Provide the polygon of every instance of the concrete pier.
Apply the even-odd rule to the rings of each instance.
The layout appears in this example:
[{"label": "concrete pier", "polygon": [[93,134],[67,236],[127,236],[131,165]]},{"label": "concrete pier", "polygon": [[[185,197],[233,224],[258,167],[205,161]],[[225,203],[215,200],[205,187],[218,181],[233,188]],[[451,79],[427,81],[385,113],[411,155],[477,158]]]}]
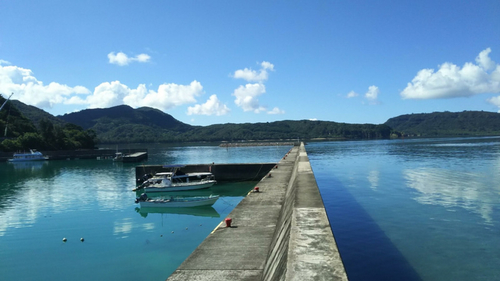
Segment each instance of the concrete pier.
[{"label": "concrete pier", "polygon": [[167,280],[173,281],[182,280],[327,280],[347,280],[347,276],[333,236],[320,193],[303,144],[292,148],[270,172],[256,185],[261,192],[250,192],[228,216],[233,221],[229,228],[223,221],[181,265]]}]

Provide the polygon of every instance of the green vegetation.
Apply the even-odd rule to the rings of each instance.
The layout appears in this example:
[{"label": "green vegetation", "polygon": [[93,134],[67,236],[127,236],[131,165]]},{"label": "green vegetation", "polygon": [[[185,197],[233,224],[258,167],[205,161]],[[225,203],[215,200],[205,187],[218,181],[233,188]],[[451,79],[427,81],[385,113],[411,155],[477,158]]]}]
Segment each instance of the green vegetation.
[{"label": "green vegetation", "polygon": [[0,150],[11,150],[32,148],[57,150],[62,149],[93,148],[97,139],[102,143],[137,143],[170,142],[270,141],[305,140],[349,140],[398,138],[403,135],[408,136],[437,137],[446,136],[500,135],[500,114],[491,112],[467,111],[458,113],[438,112],[427,114],[412,114],[395,117],[380,125],[368,124],[351,124],[322,121],[313,121],[307,120],[293,121],[289,120],[263,123],[227,124],[219,124],[207,126],[192,126],[181,122],[159,110],[145,107],[136,109],[124,105],[103,109],[89,109],[56,117],[42,110],[13,101],[16,106],[6,106],[0,113],[0,129],[8,127],[8,138],[1,143]]},{"label": "green vegetation", "polygon": [[177,120],[170,115],[158,110],[146,107],[135,109],[124,105],[104,109],[89,109],[74,113],[67,114],[59,117],[67,122],[75,123],[83,127],[95,131],[100,141],[106,143],[191,142],[214,141],[282,140],[299,139],[367,139],[390,138],[391,130],[387,125],[357,124],[350,124],[321,121],[282,121],[267,123],[219,124],[202,127],[185,124]]},{"label": "green vegetation", "polygon": [[[73,124],[65,123],[60,120],[56,120],[57,126],[47,119],[41,119],[36,127],[31,120],[25,117],[17,107],[13,106],[15,102],[9,101],[0,113],[0,124],[1,134],[3,137],[0,146],[1,151],[9,151],[26,150],[33,148],[41,150],[87,149],[95,147],[96,135],[92,130],[85,131],[79,126]],[[41,115],[35,107],[29,108],[25,105],[31,112],[30,116],[39,116]],[[0,105],[6,100],[2,97],[0,97]]]},{"label": "green vegetation", "polygon": [[455,136],[481,136],[500,135],[500,113],[477,111],[464,111],[462,112],[437,112],[425,114],[413,114],[403,115],[389,119],[385,124],[407,136],[424,137]]}]

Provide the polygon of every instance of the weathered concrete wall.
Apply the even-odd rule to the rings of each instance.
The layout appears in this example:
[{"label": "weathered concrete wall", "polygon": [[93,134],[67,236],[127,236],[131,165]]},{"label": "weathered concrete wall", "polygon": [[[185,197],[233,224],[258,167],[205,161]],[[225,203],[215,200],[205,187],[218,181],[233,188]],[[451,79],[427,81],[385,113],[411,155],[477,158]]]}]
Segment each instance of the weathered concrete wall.
[{"label": "weathered concrete wall", "polygon": [[232,221],[231,227],[226,227],[223,221],[181,265],[168,279],[169,281],[185,280],[347,280],[347,276],[334,239],[326,213],[304,146],[292,148],[287,154],[257,185],[261,192],[250,192],[228,216]]},{"label": "weathered concrete wall", "polygon": [[[214,175],[217,181],[257,181],[263,178],[277,163],[254,163],[252,164],[199,164],[187,165],[181,169],[184,173],[195,172],[207,172],[211,171]],[[167,171],[170,169],[165,169],[160,165],[142,165],[136,167],[136,179],[140,178],[145,174],[151,173],[152,174],[159,172]]]}]

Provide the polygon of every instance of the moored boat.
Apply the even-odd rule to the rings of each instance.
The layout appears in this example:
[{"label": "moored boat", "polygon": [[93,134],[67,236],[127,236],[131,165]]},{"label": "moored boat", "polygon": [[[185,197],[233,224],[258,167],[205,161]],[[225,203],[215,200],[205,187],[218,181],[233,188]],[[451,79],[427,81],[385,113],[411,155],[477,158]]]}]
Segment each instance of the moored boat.
[{"label": "moored boat", "polygon": [[173,208],[190,207],[207,206],[211,206],[219,199],[219,195],[202,196],[192,197],[171,197],[167,199],[153,199],[148,197],[146,193],[143,193],[140,197],[136,198],[135,202],[140,204],[141,208],[148,208],[157,207],[166,208],[164,207]]},{"label": "moored boat", "polygon": [[13,162],[30,161],[42,161],[50,159],[47,157],[49,156],[45,156],[40,152],[32,149],[31,148],[29,153],[24,152],[22,153],[14,153],[13,157],[12,159],[8,159],[9,162]]},{"label": "moored boat", "polygon": [[209,172],[205,172],[185,173],[179,170],[185,165],[171,165],[167,167],[174,169],[173,171],[167,172],[161,172],[146,180],[133,191],[135,191],[144,189],[144,192],[158,192],[181,191],[193,190],[209,188],[210,187],[217,183],[213,174]]}]

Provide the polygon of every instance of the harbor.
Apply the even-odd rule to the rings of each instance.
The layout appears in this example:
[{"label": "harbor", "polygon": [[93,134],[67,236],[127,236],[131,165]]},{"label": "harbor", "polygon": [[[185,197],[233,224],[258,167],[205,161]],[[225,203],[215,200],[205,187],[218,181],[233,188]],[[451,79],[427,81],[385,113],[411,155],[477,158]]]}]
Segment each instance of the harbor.
[{"label": "harbor", "polygon": [[279,161],[241,202],[212,232],[167,280],[173,281],[182,280],[348,280],[314,176],[303,144],[294,147]]}]

